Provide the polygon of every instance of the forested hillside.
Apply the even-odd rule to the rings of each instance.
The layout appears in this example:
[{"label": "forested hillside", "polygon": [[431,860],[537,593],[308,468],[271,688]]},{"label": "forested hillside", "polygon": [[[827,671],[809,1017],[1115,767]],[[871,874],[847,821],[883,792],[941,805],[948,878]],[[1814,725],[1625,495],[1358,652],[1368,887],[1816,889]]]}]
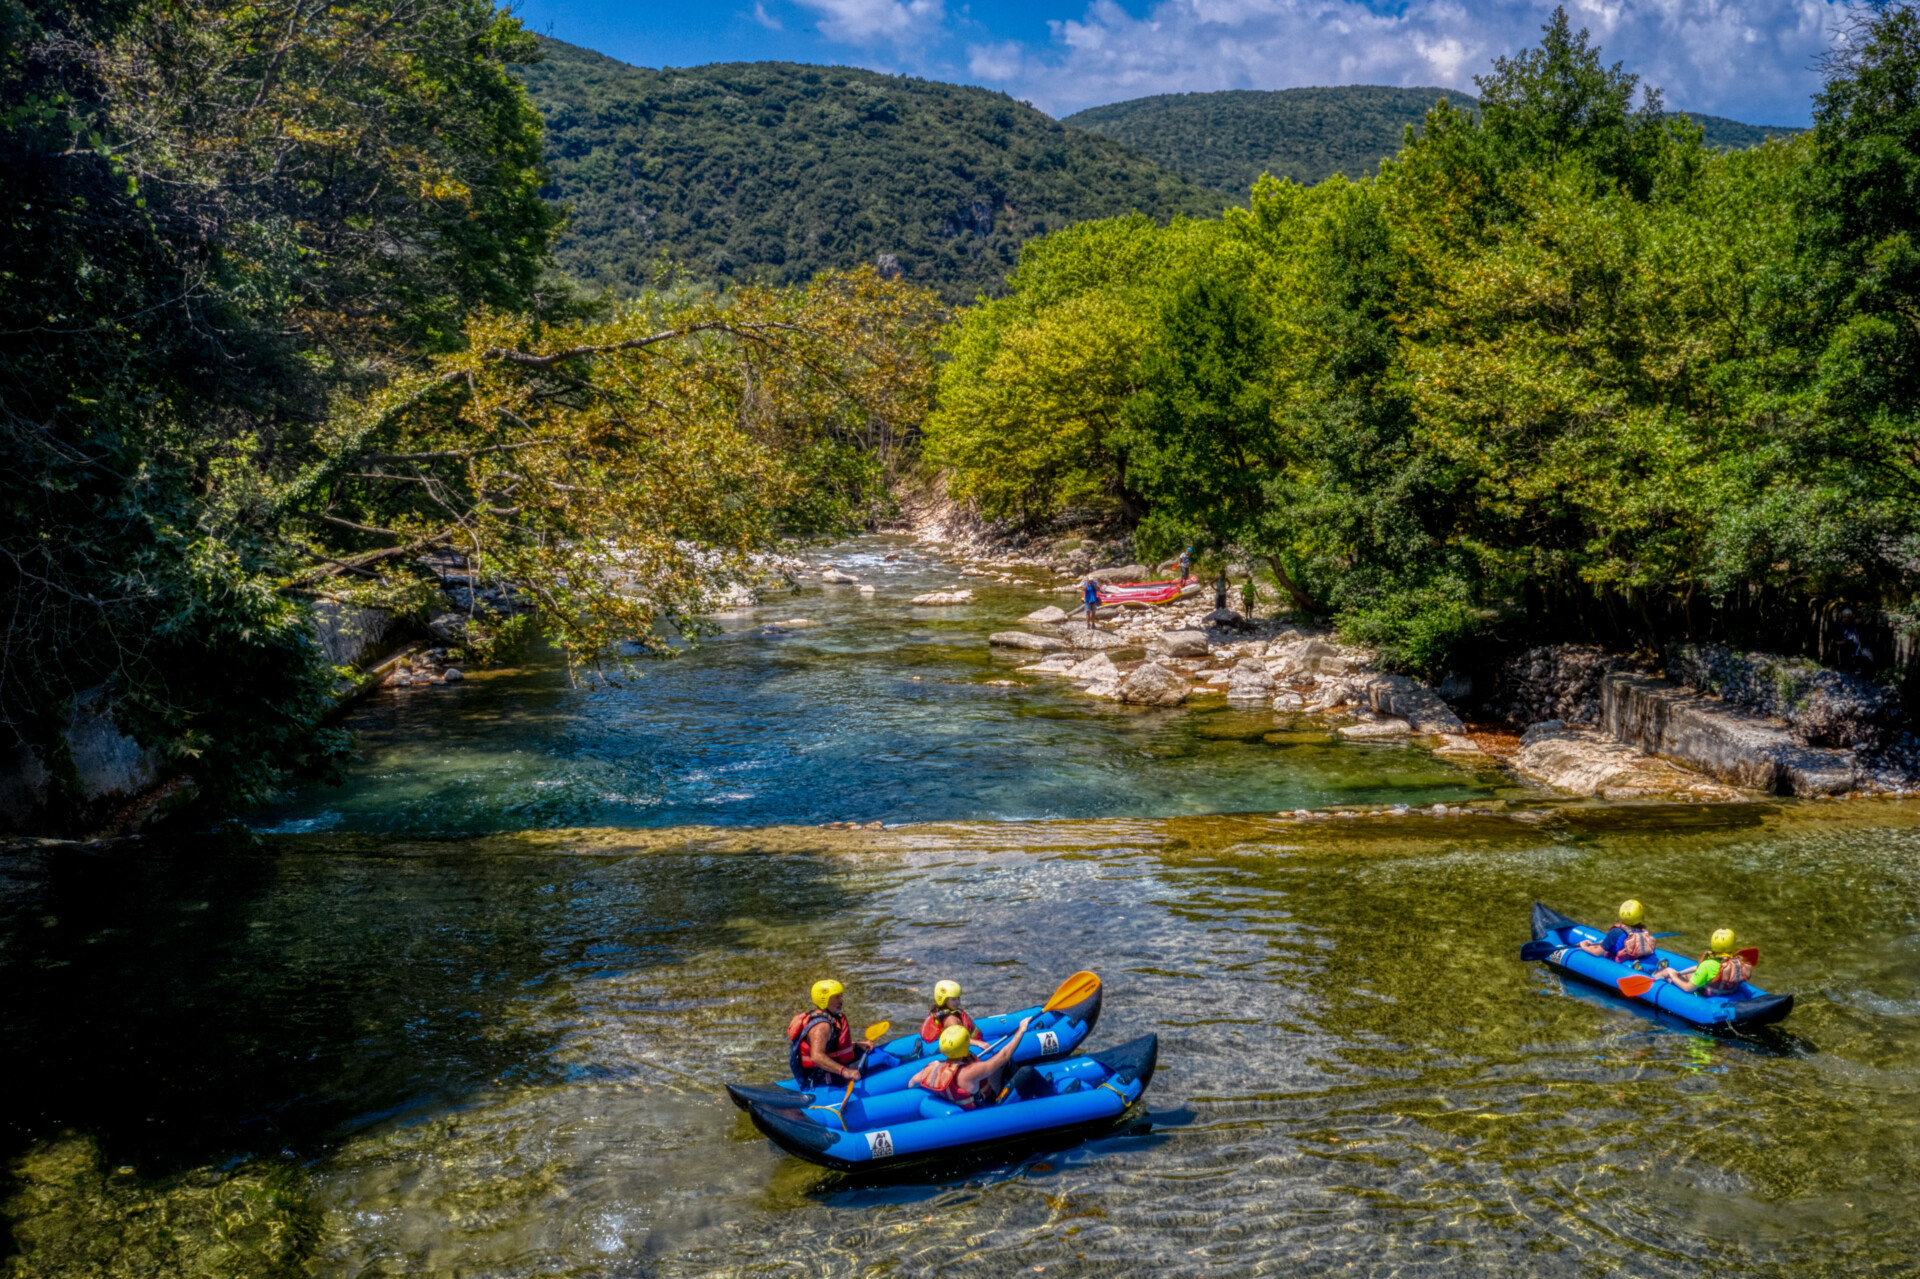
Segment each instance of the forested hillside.
[{"label": "forested hillside", "polygon": [[[1152,96],[1091,108],[1065,118],[1064,123],[1114,139],[1196,182],[1239,199],[1263,172],[1309,185],[1337,173],[1356,178],[1376,173],[1380,161],[1399,152],[1407,125],[1418,125],[1427,110],[1443,97],[1455,106],[1472,110],[1477,101],[1467,94],[1441,89],[1355,85],[1270,91],[1225,91]],[[1708,148],[1741,149],[1800,130],[1749,125],[1720,117],[1685,113],[1704,128]]]},{"label": "forested hillside", "polygon": [[587,285],[627,292],[647,285],[657,257],[665,253],[704,279],[801,282],[821,270],[893,260],[908,280],[935,288],[956,303],[999,288],[1025,239],[1072,223],[1137,210],[1157,217],[1218,212],[1219,198],[1107,139],[1067,127],[997,91],[850,69],[754,62],[659,70],[631,67],[590,51],[548,40],[544,61],[524,70],[526,83],[547,121],[551,189],[572,211],[555,253],[563,267]]}]

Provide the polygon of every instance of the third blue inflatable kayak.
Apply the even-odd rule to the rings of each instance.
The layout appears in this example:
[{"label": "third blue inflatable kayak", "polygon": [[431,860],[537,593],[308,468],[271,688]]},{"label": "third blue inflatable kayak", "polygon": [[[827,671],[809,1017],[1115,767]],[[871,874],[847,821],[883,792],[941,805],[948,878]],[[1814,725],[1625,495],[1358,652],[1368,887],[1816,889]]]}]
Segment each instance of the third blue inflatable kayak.
[{"label": "third blue inflatable kayak", "polygon": [[[1575,976],[1619,993],[1620,979],[1637,975],[1652,976],[1663,959],[1670,968],[1686,969],[1696,962],[1690,957],[1659,949],[1652,958],[1636,961],[1612,961],[1578,949],[1579,941],[1601,942],[1606,930],[1587,927],[1536,902],[1532,909],[1531,930],[1534,941],[1554,947],[1542,960]],[[1699,1028],[1710,1030],[1747,1030],[1781,1021],[1793,1010],[1792,994],[1771,994],[1747,981],[1734,994],[1712,996],[1693,993],[1663,980],[1655,980],[1644,994],[1630,997]]]}]

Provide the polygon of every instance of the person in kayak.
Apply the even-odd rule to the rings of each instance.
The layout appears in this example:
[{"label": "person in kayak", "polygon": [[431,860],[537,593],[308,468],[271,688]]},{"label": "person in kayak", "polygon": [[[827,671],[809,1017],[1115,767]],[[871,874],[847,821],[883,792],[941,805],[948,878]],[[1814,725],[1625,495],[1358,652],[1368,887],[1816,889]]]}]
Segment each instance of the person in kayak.
[{"label": "person in kayak", "polygon": [[860,1061],[873,1046],[869,1041],[854,1039],[843,1011],[844,986],[835,979],[823,979],[814,983],[810,993],[814,1009],[794,1015],[789,1024],[790,1067],[797,1082],[804,1088],[827,1087],[836,1079],[848,1083],[861,1079]]},{"label": "person in kayak", "polygon": [[935,984],[932,1008],[921,1028],[920,1037],[927,1042],[937,1042],[945,1030],[954,1026],[964,1027],[971,1038],[978,1039],[978,1030],[974,1021],[958,1002],[962,992],[959,982],[943,980]]},{"label": "person in kayak", "polygon": [[1601,942],[1580,942],[1579,948],[1587,953],[1616,962],[1630,963],[1636,960],[1651,958],[1656,952],[1656,943],[1652,934],[1644,925],[1644,906],[1638,900],[1630,899],[1620,904],[1617,922],[1609,930]]},{"label": "person in kayak", "polygon": [[[984,1060],[974,1055],[971,1032],[961,1026],[950,1026],[940,1034],[939,1047],[944,1059],[927,1065],[912,1078],[911,1085],[931,1093],[937,1098],[967,1111],[995,1104],[1002,1094],[1002,1078],[1031,1020],[1021,1020],[1016,1030],[996,1052]],[[1023,1068],[1023,1075],[1030,1073],[1030,1068]]]},{"label": "person in kayak", "polygon": [[1714,931],[1710,939],[1710,950],[1694,965],[1684,970],[1664,969],[1656,976],[1691,993],[1712,996],[1736,995],[1751,975],[1752,965],[1736,952],[1736,935],[1730,927]]}]

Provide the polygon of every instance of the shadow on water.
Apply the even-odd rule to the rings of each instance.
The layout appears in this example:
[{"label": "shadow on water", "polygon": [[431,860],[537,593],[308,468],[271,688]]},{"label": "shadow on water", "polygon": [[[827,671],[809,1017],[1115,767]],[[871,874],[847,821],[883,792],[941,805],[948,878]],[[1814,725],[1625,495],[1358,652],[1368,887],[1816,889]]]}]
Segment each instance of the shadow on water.
[{"label": "shadow on water", "polygon": [[153,1176],[255,1155],[304,1161],[351,1134],[456,1108],[479,1091],[591,1081],[613,1068],[556,1053],[578,985],[611,975],[672,968],[690,951],[749,949],[748,933],[844,908],[818,859],[798,857],[663,860],[601,881],[594,856],[480,857],[418,841],[396,856],[349,848],[318,857],[233,843],[204,846],[143,844],[107,853],[66,848],[28,855],[34,866],[12,865],[0,911],[0,1024],[12,1058],[32,1064],[31,1083],[9,1097],[4,1155],[64,1130],[94,1136],[106,1161]]},{"label": "shadow on water", "polygon": [[1672,1033],[1737,1048],[1763,1056],[1806,1057],[1819,1053],[1814,1043],[1778,1025],[1767,1026],[1743,1033],[1731,1032],[1712,1033],[1695,1024],[1649,1004],[1556,972],[1542,974],[1556,993],[1652,1024]]}]

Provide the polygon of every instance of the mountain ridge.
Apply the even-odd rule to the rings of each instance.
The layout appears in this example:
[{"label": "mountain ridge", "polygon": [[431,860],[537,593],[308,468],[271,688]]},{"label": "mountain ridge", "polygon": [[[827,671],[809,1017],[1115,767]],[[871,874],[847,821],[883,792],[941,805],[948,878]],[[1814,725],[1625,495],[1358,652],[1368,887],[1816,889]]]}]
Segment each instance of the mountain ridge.
[{"label": "mountain ridge", "polygon": [[[1477,109],[1477,99],[1465,93],[1435,87],[1415,88],[1369,85],[1350,85],[1269,90],[1228,90],[1148,96],[1090,108],[1062,117],[1061,123],[1115,139],[1169,169],[1224,195],[1241,196],[1264,171],[1310,185],[1338,172],[1354,179],[1372,174],[1401,147],[1406,127],[1417,124],[1441,97],[1463,109]],[[1702,125],[1707,145],[1730,150],[1804,131],[1790,126],[1757,126],[1703,113],[1676,112]]]}]

